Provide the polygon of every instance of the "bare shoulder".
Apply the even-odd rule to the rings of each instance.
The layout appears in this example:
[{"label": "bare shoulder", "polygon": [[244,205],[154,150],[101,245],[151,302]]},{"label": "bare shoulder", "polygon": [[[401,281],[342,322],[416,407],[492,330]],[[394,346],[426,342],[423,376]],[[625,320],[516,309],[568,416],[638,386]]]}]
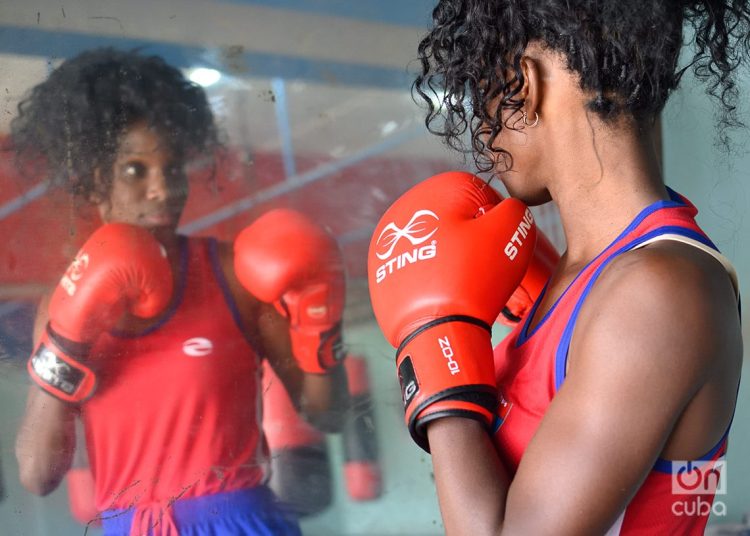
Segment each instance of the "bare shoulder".
[{"label": "bare shoulder", "polygon": [[219,262],[225,277],[229,285],[235,299],[248,297],[252,298],[242,287],[235,273],[234,266],[234,251],[232,242],[217,241],[217,251]]},{"label": "bare shoulder", "polygon": [[611,292],[620,293],[631,297],[630,302],[643,302],[653,305],[660,314],[671,312],[674,316],[688,322],[699,316],[699,323],[708,326],[715,320],[727,320],[726,316],[737,317],[737,301],[730,277],[721,263],[709,254],[693,246],[675,241],[665,240],[628,252],[616,258],[604,272],[598,283],[601,289],[600,295],[606,295]]},{"label": "bare shoulder", "polygon": [[232,242],[217,242],[217,249],[219,260],[233,298],[241,315],[244,329],[247,335],[251,337],[258,348],[262,349],[265,357],[275,361],[275,355],[274,348],[281,346],[288,346],[288,323],[276,310],[272,304],[264,303],[248,292],[239,281],[234,271],[234,251]]},{"label": "bare shoulder", "polygon": [[660,241],[649,246],[622,254],[610,263],[593,287],[577,325],[577,332],[587,334],[582,338],[599,337],[609,340],[610,344],[618,341],[650,359],[676,360],[683,366],[691,364],[699,369],[703,366],[713,364],[718,355],[734,360],[741,351],[739,315],[737,301],[731,281],[724,267],[710,255],[693,246],[673,241]]},{"label": "bare shoulder", "polygon": [[234,279],[234,270],[233,266],[234,262],[234,257],[233,244],[230,242],[216,240],[216,249],[221,266],[225,273],[232,276]]},{"label": "bare shoulder", "polygon": [[255,325],[262,304],[254,297],[243,288],[235,274],[234,265],[234,256],[233,243],[230,242],[218,241],[217,246],[218,259],[223,273],[228,285],[229,289],[241,315],[246,331]]}]

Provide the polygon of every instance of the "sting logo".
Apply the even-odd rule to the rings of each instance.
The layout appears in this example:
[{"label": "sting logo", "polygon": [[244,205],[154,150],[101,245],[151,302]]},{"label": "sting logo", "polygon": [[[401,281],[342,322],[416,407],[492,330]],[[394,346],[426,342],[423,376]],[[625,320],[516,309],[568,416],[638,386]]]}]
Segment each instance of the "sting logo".
[{"label": "sting logo", "polygon": [[504,251],[509,260],[514,260],[528,235],[534,223],[534,219],[530,209],[527,208],[523,217],[510,241],[506,244]]},{"label": "sting logo", "polygon": [[[436,240],[424,245],[438,230],[438,217],[434,212],[427,210],[417,210],[407,224],[402,229],[393,222],[384,227],[377,239],[375,255],[379,259],[386,262],[376,269],[376,282],[380,283],[390,274],[410,264],[436,256]],[[407,240],[412,249],[393,256],[394,251],[402,239]]]}]

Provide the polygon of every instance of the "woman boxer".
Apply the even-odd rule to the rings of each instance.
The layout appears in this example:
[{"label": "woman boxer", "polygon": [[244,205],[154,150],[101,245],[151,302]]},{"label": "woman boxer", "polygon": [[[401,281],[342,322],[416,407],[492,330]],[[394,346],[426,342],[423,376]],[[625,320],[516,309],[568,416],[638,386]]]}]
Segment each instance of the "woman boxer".
[{"label": "woman boxer", "polygon": [[[41,496],[55,489],[70,465],[74,447],[74,417],[80,412],[96,488],[95,495],[105,534],[299,534],[296,518],[266,488],[267,451],[261,428],[260,379],[262,359],[267,359],[291,396],[311,420],[326,430],[336,430],[345,401],[346,381],[336,356],[343,300],[343,270],[333,238],[297,212],[277,210],[254,221],[235,244],[178,235],[177,226],[189,192],[185,168],[189,159],[216,149],[217,134],[205,93],[158,57],[109,49],[88,51],[63,63],[21,103],[11,131],[21,157],[43,157],[53,177],[79,199],[94,204],[104,225],[88,240],[57,288],[40,306],[35,328],[37,348],[29,363],[32,384],[16,447],[22,484]],[[327,307],[325,322],[310,322],[300,307],[300,296],[308,296],[314,288],[313,305]],[[263,243],[258,236],[269,236],[277,242]],[[311,247],[296,247],[295,240]]]},{"label": "woman boxer", "polygon": [[[374,232],[370,253],[371,289],[376,316],[391,342],[399,347],[399,370],[410,429],[420,445],[431,450],[439,501],[448,534],[702,534],[717,485],[712,480],[700,495],[672,494],[673,476],[718,475],[736,402],[742,358],[737,286],[732,267],[695,223],[696,208],[665,185],[655,149],[654,122],[684,72],[678,60],[685,42],[694,39],[696,48],[684,58],[721,104],[720,129],[737,124],[737,67],[748,57],[750,9],[745,1],[442,0],[433,11],[433,27],[419,45],[421,68],[413,89],[429,109],[426,122],[430,130],[458,149],[468,139],[479,169],[498,177],[511,195],[531,206],[553,200],[558,204],[568,247],[531,312],[495,350],[493,363],[488,329],[522,275],[517,264],[527,261],[531,221],[512,199],[503,201],[480,179],[460,173],[443,174],[420,184],[397,201]],[[398,232],[408,220],[414,231],[413,242],[428,235],[435,249],[422,260],[378,273],[380,259],[406,254]]]}]

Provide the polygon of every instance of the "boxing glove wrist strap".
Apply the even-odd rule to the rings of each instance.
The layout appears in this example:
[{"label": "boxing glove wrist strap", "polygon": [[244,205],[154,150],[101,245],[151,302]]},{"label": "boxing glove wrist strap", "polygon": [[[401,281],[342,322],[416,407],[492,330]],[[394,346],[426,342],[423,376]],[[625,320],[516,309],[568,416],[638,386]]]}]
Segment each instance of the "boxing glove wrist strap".
[{"label": "boxing glove wrist strap", "polygon": [[331,369],[341,363],[346,355],[344,350],[341,332],[341,321],[330,328],[322,331],[316,327],[300,326],[292,326],[290,332],[293,353],[300,369],[304,372],[312,374],[326,374]]},{"label": "boxing glove wrist strap", "polygon": [[487,426],[491,425],[497,401],[490,327],[485,323],[475,318],[462,316],[450,316],[429,323],[410,336],[400,345],[397,360],[398,373],[405,410],[405,421],[415,442],[429,452],[424,428],[427,423],[441,417],[456,416],[476,419]]},{"label": "boxing glove wrist strap", "polygon": [[31,378],[39,387],[61,400],[72,403],[79,403],[87,399],[93,394],[96,384],[96,378],[94,372],[88,367],[83,364],[81,360],[88,351],[89,346],[69,341],[53,331],[48,325],[41,338],[39,345],[28,361],[27,368]]}]

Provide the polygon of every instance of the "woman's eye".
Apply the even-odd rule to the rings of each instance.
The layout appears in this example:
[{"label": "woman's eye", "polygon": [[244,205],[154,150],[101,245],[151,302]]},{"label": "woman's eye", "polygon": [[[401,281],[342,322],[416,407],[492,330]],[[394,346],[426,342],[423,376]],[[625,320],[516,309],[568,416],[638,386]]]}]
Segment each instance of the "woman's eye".
[{"label": "woman's eye", "polygon": [[131,178],[143,178],[146,174],[146,168],[143,164],[139,163],[127,163],[123,169],[123,173],[126,177]]}]

